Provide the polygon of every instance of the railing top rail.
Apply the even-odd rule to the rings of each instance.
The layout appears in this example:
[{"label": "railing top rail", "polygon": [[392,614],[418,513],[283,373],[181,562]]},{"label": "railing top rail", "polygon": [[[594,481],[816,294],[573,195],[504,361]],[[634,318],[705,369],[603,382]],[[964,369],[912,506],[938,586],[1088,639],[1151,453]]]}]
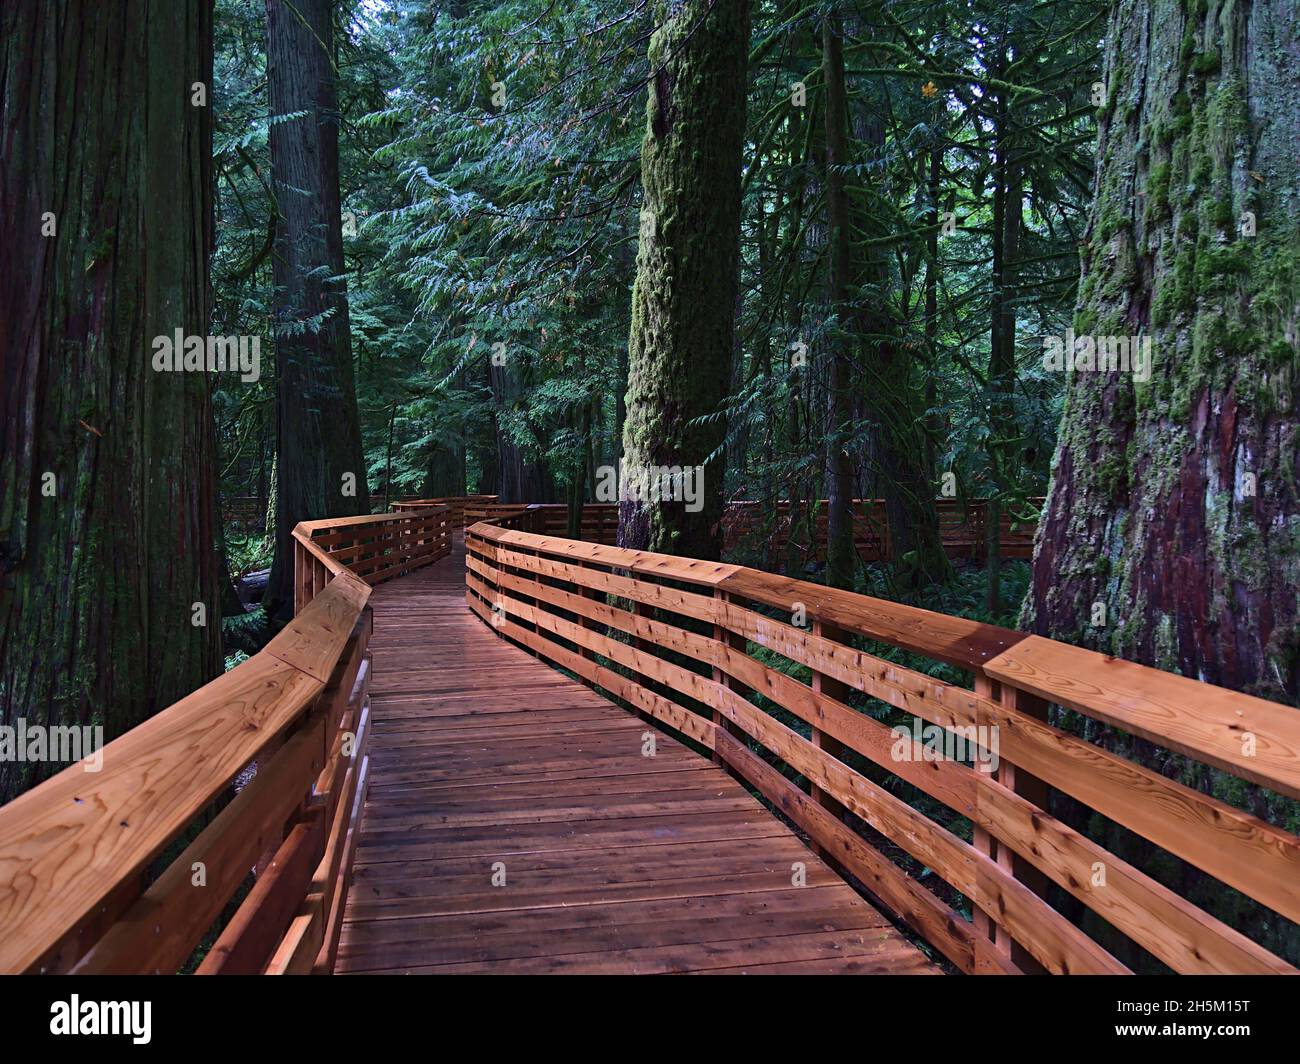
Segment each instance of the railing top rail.
[{"label": "railing top rail", "polygon": [[[298,523],[295,527],[295,531],[302,531],[305,535],[328,529],[337,530],[351,527],[410,520],[412,515],[389,512],[386,513],[304,521]],[[421,515],[443,512],[450,512],[450,506],[431,504],[420,509]]]},{"label": "railing top rail", "polygon": [[724,589],[765,604],[793,609],[795,603],[802,603],[808,616],[962,667],[975,669],[1025,638],[1025,634],[963,618],[954,617],[734,564],[693,559],[502,529],[488,523],[469,527],[468,532],[493,541],[520,545],[562,557]]},{"label": "railing top rail", "polygon": [[743,567],[729,564],[674,556],[590,543],[586,541],[523,532],[502,528],[491,521],[483,521],[469,527],[466,532],[497,542],[522,545],[560,557],[580,560],[655,576],[696,583],[705,586],[716,586]]}]

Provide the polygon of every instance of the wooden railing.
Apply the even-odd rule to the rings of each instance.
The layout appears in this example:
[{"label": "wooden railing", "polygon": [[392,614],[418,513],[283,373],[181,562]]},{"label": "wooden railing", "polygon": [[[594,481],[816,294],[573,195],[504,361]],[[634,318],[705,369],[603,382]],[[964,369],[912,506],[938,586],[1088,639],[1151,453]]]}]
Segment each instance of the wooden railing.
[{"label": "wooden railing", "polygon": [[[760,537],[766,532],[769,550],[779,556],[785,551],[792,534],[791,507],[789,501],[778,502],[774,508],[755,501],[732,501],[725,507],[723,521],[724,550],[732,551],[746,542],[761,546]],[[987,538],[987,499],[934,499],[941,540],[948,555],[955,559],[983,560]],[[855,549],[864,561],[873,562],[891,559],[893,551],[889,523],[883,499],[857,499],[852,504]],[[1002,512],[999,519],[999,554],[1005,558],[1031,558],[1037,524],[1034,520],[1018,521],[1010,513]],[[825,559],[828,527],[826,500],[816,503],[808,542],[810,560]],[[1028,499],[1029,505],[1041,507],[1044,499]]]},{"label": "wooden railing", "polygon": [[221,497],[222,520],[227,526],[238,525],[247,530],[264,530],[266,521],[267,500],[252,496]]},{"label": "wooden railing", "polygon": [[450,506],[415,508],[406,512],[303,522],[296,527],[294,534],[296,545],[294,574],[295,610],[301,610],[326,583],[333,572],[342,567],[371,585],[399,576],[447,556],[451,550],[453,519]]},{"label": "wooden railing", "polygon": [[470,495],[472,496],[420,499],[407,499],[394,501],[389,508],[394,512],[407,513],[432,507],[447,507],[450,513],[452,527],[459,529],[465,527],[465,508],[470,507],[495,504],[498,500],[498,495]]},{"label": "wooden railing", "polygon": [[[785,550],[791,535],[790,503],[778,502],[773,508],[759,502],[739,500],[726,503],[722,523],[723,547],[728,553],[743,545],[758,546],[760,537],[766,532],[769,550],[780,556]],[[456,527],[527,509],[534,514],[533,529],[543,535],[566,536],[568,529],[568,507],[564,504],[500,504],[494,495],[454,500],[417,500],[394,503],[392,509],[403,512],[429,505],[452,505]],[[935,500],[942,541],[950,557],[982,560],[986,543],[986,500]],[[880,500],[854,500],[854,545],[860,557],[867,563],[891,558],[892,546],[884,503]],[[579,540],[617,546],[619,506],[615,503],[586,503],[582,509]],[[1007,558],[1031,558],[1036,522],[1018,521],[1005,512],[1000,517],[1000,555]],[[826,502],[815,504],[809,547],[809,560],[825,558],[827,530]],[[1041,506],[1041,498],[1029,502]]]},{"label": "wooden railing", "polygon": [[[816,845],[963,972],[1123,973],[1125,966],[1045,900],[1054,883],[1154,957],[1178,972],[1295,972],[1290,965],[1049,813],[1048,786],[1294,921],[1300,920],[1300,838],[1050,724],[1047,710],[1053,703],[1287,796],[1300,798],[1300,715],[1297,710],[1041,638],[732,565],[637,552],[506,529],[484,521],[467,529],[467,602],[494,630],[705,748],[807,833]],[[942,681],[858,649],[864,640],[884,644],[968,671],[973,688]],[[921,743],[848,704],[849,695],[870,697],[907,721],[934,726]],[[952,812],[945,826],[896,795],[901,783],[912,785]],[[923,883],[871,843],[872,831],[928,871]],[[970,761],[926,753],[959,736],[969,741]],[[958,910],[954,891],[972,904],[970,920]],[[927,889],[936,876],[950,887],[941,893]]]},{"label": "wooden railing", "polygon": [[[178,971],[214,933],[198,973],[331,972],[350,878],[356,826],[368,782],[369,586],[443,557],[450,549],[450,511],[421,509],[409,514],[304,522],[295,528],[295,618],[262,651],[104,747],[100,772],[77,763],[0,808],[0,972],[152,973]],[[215,925],[244,886],[250,887],[229,921]]]}]

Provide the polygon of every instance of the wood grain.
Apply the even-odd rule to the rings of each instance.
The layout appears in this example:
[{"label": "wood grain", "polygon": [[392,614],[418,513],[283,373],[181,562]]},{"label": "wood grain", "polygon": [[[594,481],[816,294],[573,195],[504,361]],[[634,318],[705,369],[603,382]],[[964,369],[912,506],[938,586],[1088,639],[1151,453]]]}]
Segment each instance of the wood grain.
[{"label": "wood grain", "polygon": [[[533,646],[561,665],[710,746],[717,726],[597,660],[554,642],[516,614],[493,618],[494,590],[461,565],[432,566],[373,592],[371,774],[335,965],[338,972],[685,972],[793,962],[821,972],[847,971],[858,957],[884,971],[930,973],[935,967],[723,770],[520,648]],[[492,886],[492,865],[504,863],[505,884]],[[806,887],[792,884],[794,864],[806,867]],[[604,633],[573,624],[604,649]],[[521,580],[533,594],[548,593],[541,585]]]},{"label": "wood grain", "polygon": [[1300,798],[1300,714],[1294,708],[1033,635],[985,664],[985,672],[1018,688],[1116,726],[1155,743],[1294,798]]}]

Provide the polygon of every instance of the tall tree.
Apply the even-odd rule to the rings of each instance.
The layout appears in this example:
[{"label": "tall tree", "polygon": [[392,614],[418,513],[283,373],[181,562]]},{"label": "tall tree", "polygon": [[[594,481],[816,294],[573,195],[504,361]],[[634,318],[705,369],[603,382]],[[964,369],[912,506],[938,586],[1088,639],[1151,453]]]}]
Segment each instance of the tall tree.
[{"label": "tall tree", "polygon": [[[991,487],[985,513],[986,610],[994,619],[1001,613],[1001,535],[1002,495],[1013,477],[1014,439],[1016,435],[1014,397],[1017,296],[1015,280],[1023,211],[1022,183],[1014,142],[1015,116],[1010,92],[1000,88],[991,94],[992,188],[991,264],[992,290],[990,345],[987,377],[989,410],[988,458]],[[998,34],[990,44],[993,60],[989,68],[996,77],[1003,80],[1014,57],[1014,42],[1010,35]]]},{"label": "tall tree", "polygon": [[[212,4],[135,1],[102,5],[52,1],[4,5],[0,12],[0,136],[6,155],[0,174],[0,430],[0,723],[104,726],[106,739],[120,734],[212,678],[220,663],[218,568],[214,545],[213,442],[208,379],[203,372],[155,372],[154,338],[207,336],[209,311]],[[0,803],[60,766],[7,760],[0,764]]]},{"label": "tall tree", "polygon": [[744,137],[750,16],[748,0],[685,0],[655,5],[658,28],[651,40],[647,123],[642,145],[642,215],[629,347],[629,374],[623,442],[626,467],[634,472],[654,467],[704,467],[702,508],[691,513],[685,501],[624,500],[620,508],[619,542],[625,546],[707,558],[719,557],[726,432],[719,411],[728,391],[733,353],[741,191],[741,150]]},{"label": "tall tree", "polygon": [[276,548],[266,603],[269,612],[282,615],[292,609],[292,529],[299,521],[368,512],[370,507],[355,388],[343,250],[339,181],[339,110],[337,100],[333,0],[267,0],[269,142],[278,214],[274,251],[276,341],[277,479]]},{"label": "tall tree", "polygon": [[[848,321],[842,321],[828,364],[828,416],[826,471],[827,497],[827,583],[840,588],[852,588],[858,559],[855,551],[853,514],[854,478],[849,446],[853,416],[852,391],[857,382],[856,361],[848,347]],[[828,261],[828,298],[832,307],[846,320],[856,316],[849,303],[849,286],[854,283],[851,226],[845,172],[848,162],[848,122],[841,19],[833,12],[823,20],[823,68],[826,82],[825,155],[827,218],[831,246]]]},{"label": "tall tree", "polygon": [[1209,0],[1118,0],[1110,22],[1095,185],[1074,329],[1082,338],[1149,338],[1153,364],[1149,372],[1075,372],[1071,378],[1023,621],[1032,629],[1265,697],[1294,701],[1300,693],[1300,538],[1295,530],[1300,501],[1295,462],[1300,448],[1300,271],[1300,216],[1293,199],[1300,182],[1300,125],[1294,43],[1300,35],[1300,11],[1292,0],[1235,4]]},{"label": "tall tree", "polygon": [[[834,586],[852,587],[855,559],[851,506],[854,484],[849,448],[855,419],[853,393],[864,392],[862,406],[870,421],[873,482],[879,485],[890,529],[891,567],[898,586],[909,589],[950,579],[952,572],[940,540],[924,412],[926,365],[918,365],[904,339],[897,309],[899,284],[890,264],[889,245],[913,240],[909,225],[900,222],[881,180],[887,157],[883,108],[862,104],[850,118],[845,79],[841,19],[832,12],[822,25],[827,91],[826,132],[827,207],[831,233],[830,298],[840,318],[841,339],[829,367],[830,451],[827,464],[828,530],[827,580]],[[850,126],[863,154],[870,188],[850,197],[844,173],[852,163],[848,134]]]}]

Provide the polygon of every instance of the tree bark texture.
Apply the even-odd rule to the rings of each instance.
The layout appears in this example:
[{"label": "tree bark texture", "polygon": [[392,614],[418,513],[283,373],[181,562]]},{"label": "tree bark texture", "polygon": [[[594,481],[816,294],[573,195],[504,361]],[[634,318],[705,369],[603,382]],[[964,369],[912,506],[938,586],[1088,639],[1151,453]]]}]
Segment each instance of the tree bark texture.
[{"label": "tree bark texture", "polygon": [[[621,502],[619,540],[622,546],[704,558],[720,556],[725,427],[720,411],[731,375],[739,248],[741,148],[745,130],[746,73],[750,20],[748,0],[688,0],[655,6],[658,29],[651,40],[646,132],[642,144],[643,205],[629,345],[629,378],[623,440],[627,468],[704,466],[702,509],[689,513],[685,501],[646,502],[626,499]],[[719,415],[701,425],[696,418]]]},{"label": "tree bark texture", "polygon": [[[212,246],[211,141],[212,4],[135,0],[101,4],[45,0],[0,7],[0,341],[0,724],[103,726],[105,741],[119,735],[211,679],[220,668],[221,639],[210,384],[204,372],[158,372],[153,369],[154,337],[206,336],[209,329],[209,258]],[[65,765],[8,760],[0,764],[0,803]]]},{"label": "tree bark texture", "polygon": [[268,90],[271,120],[269,142],[279,218],[274,251],[278,484],[275,555],[267,601],[269,610],[282,616],[292,605],[293,528],[299,521],[368,513],[370,502],[362,448],[351,349],[340,212],[338,137],[340,116],[337,102],[332,0],[267,0]]}]

